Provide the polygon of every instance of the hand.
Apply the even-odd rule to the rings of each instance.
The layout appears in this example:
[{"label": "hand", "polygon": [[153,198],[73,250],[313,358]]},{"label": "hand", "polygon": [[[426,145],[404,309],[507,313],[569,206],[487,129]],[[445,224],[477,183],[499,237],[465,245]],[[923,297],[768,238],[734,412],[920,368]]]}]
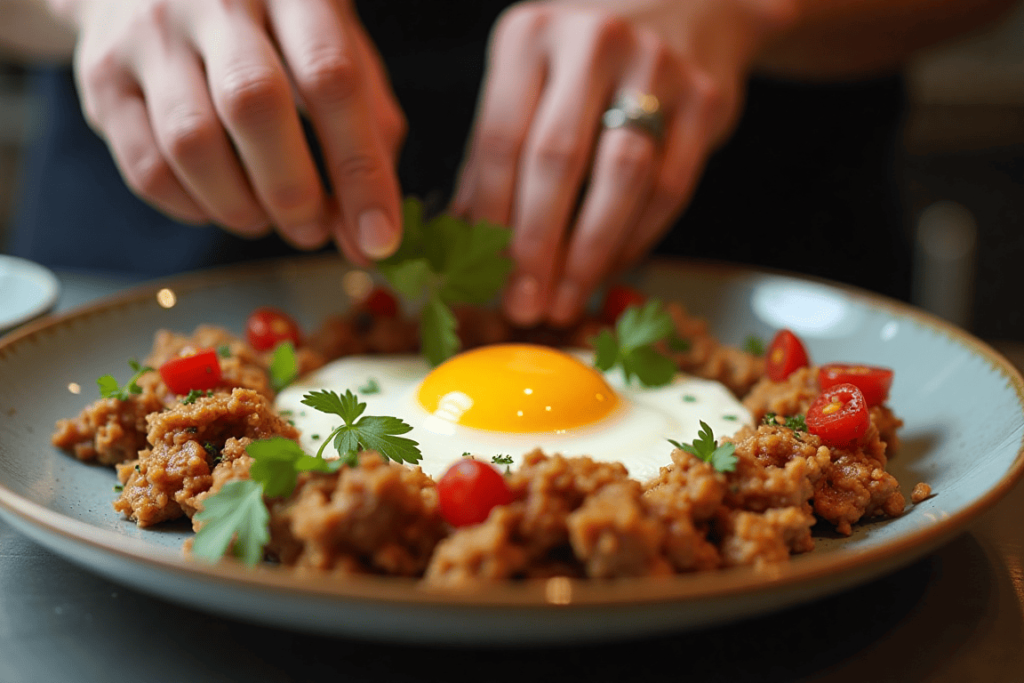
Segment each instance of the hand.
[{"label": "hand", "polygon": [[[390,254],[400,241],[401,211],[394,161],[405,132],[405,121],[388,84],[380,60],[348,0],[258,0],[223,2],[200,0],[50,0],[55,10],[79,28],[74,67],[85,115],[91,126],[105,139],[126,182],[135,193],[173,217],[192,224],[214,222],[239,235],[255,237],[274,229],[298,248],[318,248],[333,238],[349,259],[361,264]],[[330,197],[323,188],[300,125],[300,105],[307,111],[321,146],[334,196]]]},{"label": "hand", "polygon": [[[502,302],[507,315],[517,324],[530,325],[543,321],[567,325],[580,314],[590,293],[608,273],[632,263],[648,251],[686,206],[710,151],[726,137],[738,115],[747,71],[761,44],[790,21],[795,10],[790,0],[627,0],[591,2],[567,1],[522,3],[504,14],[493,31],[481,101],[452,209],[471,220],[488,219],[514,228],[511,251],[518,265]],[[632,128],[601,129],[601,116],[617,93],[626,90],[657,96],[665,122],[663,139]]]}]

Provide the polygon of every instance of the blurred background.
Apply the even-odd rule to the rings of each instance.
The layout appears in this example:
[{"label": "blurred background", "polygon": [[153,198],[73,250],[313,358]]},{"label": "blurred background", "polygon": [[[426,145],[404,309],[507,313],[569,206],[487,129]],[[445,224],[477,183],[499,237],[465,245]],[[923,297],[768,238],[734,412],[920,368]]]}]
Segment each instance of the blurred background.
[{"label": "blurred background", "polygon": [[[987,340],[1024,343],[1024,308],[1017,303],[1024,290],[1024,123],[1024,8],[1022,4],[1006,21],[983,35],[925,54],[907,69],[911,100],[904,132],[904,145],[897,165],[903,185],[907,229],[917,237],[914,302],[967,328]],[[19,69],[0,61],[0,253],[5,252],[6,228],[19,182],[19,152],[33,134],[40,107],[27,96]]]}]

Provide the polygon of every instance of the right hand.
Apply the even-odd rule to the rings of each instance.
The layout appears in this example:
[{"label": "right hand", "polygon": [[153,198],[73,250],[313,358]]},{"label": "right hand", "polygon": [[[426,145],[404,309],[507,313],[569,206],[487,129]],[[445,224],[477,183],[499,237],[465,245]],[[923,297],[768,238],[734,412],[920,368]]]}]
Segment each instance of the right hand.
[{"label": "right hand", "polygon": [[[394,161],[405,134],[405,120],[388,83],[382,63],[349,0],[235,0],[50,0],[55,12],[78,27],[75,73],[86,120],[106,141],[127,185],[139,196],[178,220],[196,224],[213,222],[238,235],[256,237],[275,229],[296,248],[315,249],[333,239],[349,259],[362,265],[392,253],[401,239],[400,193]],[[299,106],[307,111],[322,149],[333,197],[323,188],[300,125]]]}]

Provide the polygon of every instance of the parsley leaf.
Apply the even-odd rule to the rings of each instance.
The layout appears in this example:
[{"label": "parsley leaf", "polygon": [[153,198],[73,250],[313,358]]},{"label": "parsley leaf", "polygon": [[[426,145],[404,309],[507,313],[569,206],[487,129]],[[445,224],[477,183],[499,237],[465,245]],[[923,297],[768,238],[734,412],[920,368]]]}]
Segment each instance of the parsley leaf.
[{"label": "parsley leaf", "polygon": [[492,299],[502,287],[513,266],[511,259],[504,255],[512,236],[511,231],[504,227],[483,221],[471,224],[449,215],[438,216],[428,221],[424,221],[422,204],[416,198],[407,198],[403,205],[403,240],[395,254],[376,263],[378,270],[397,293],[409,300],[423,302],[420,325],[421,349],[424,356],[432,365],[437,365],[459,351],[459,339],[456,333],[457,323],[450,307],[454,304],[483,304]]},{"label": "parsley leaf", "polygon": [[130,367],[136,372],[122,388],[112,375],[105,375],[97,379],[97,384],[102,398],[116,398],[122,401],[128,400],[131,394],[142,394],[142,389],[136,382],[144,373],[153,371],[154,368],[147,366],[142,366],[135,358],[128,361]]},{"label": "parsley leaf", "polygon": [[748,353],[755,356],[762,357],[766,354],[766,345],[763,339],[755,335],[750,335],[744,340],[743,350]]},{"label": "parsley leaf", "polygon": [[698,433],[698,438],[694,440],[692,444],[682,444],[674,440],[668,439],[672,445],[710,464],[717,472],[730,472],[735,470],[738,459],[735,455],[735,444],[728,443],[718,446],[711,428],[704,421],[700,421],[701,429]]},{"label": "parsley leaf", "polygon": [[203,510],[194,516],[202,524],[194,539],[192,550],[196,556],[215,562],[230,548],[233,554],[249,566],[255,566],[263,558],[263,550],[270,538],[268,527],[270,516],[263,499],[264,487],[258,480],[239,480],[226,483],[221,490],[203,501]]},{"label": "parsley leaf", "polygon": [[660,386],[670,383],[677,370],[675,362],[657,349],[654,344],[664,341],[669,342],[671,346],[678,346],[679,340],[671,317],[659,301],[652,299],[639,306],[631,306],[624,311],[616,323],[614,333],[606,328],[590,340],[595,348],[595,367],[606,372],[619,365],[628,384],[635,377],[645,386]]},{"label": "parsley leaf", "polygon": [[278,392],[289,384],[298,376],[299,369],[294,344],[290,341],[285,341],[278,344],[274,349],[268,370],[273,390]]},{"label": "parsley leaf", "polygon": [[491,462],[494,464],[500,464],[509,465],[513,464],[513,459],[511,455],[504,454],[502,455],[496,455],[492,457]]},{"label": "parsley leaf", "polygon": [[383,456],[396,462],[417,463],[422,457],[416,441],[399,436],[410,431],[412,427],[398,418],[378,416],[362,416],[366,406],[348,389],[343,397],[330,390],[321,390],[307,393],[300,402],[321,412],[340,416],[345,424],[334,429],[321,446],[317,454],[320,459],[327,444],[332,441],[343,461],[349,464],[355,464],[358,452],[362,450],[375,450]]}]

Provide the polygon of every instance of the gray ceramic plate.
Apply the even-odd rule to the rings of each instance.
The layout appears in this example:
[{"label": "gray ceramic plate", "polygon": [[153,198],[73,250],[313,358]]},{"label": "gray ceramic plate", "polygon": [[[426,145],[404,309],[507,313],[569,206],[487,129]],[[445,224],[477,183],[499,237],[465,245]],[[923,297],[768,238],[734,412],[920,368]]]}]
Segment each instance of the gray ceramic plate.
[{"label": "gray ceramic plate", "polygon": [[335,258],[273,262],[191,275],[136,289],[59,317],[37,322],[0,341],[0,515],[47,548],[116,581],[199,609],[296,629],[423,642],[560,642],[699,627],[767,612],[842,590],[909,563],[951,538],[1010,488],[1024,470],[1024,381],[1008,361],[973,337],[913,309],[825,283],[736,268],[680,262],[657,262],[637,274],[636,284],[659,297],[679,300],[708,320],[726,342],[740,343],[751,333],[767,339],[777,327],[790,327],[804,338],[815,361],[845,360],[892,366],[897,373],[890,402],[905,420],[902,449],[892,468],[907,491],[920,480],[930,483],[936,495],[896,519],[863,525],[848,539],[821,539],[816,551],[765,572],[742,569],[653,580],[587,582],[562,579],[490,585],[468,592],[438,593],[404,580],[369,577],[351,578],[299,577],[271,568],[250,571],[227,563],[214,566],[183,558],[180,548],[188,530],[183,526],[143,532],[111,511],[115,479],[111,470],[80,463],[50,446],[49,435],[56,419],[74,414],[95,396],[95,378],[126,369],[126,360],[146,354],[159,327],[188,331],[201,322],[214,322],[240,332],[247,313],[257,305],[277,305],[294,312],[306,327],[349,304],[344,283],[348,271]]},{"label": "gray ceramic plate", "polygon": [[58,298],[60,290],[59,282],[53,272],[43,266],[21,258],[0,254],[0,334],[45,313],[53,308]]}]

